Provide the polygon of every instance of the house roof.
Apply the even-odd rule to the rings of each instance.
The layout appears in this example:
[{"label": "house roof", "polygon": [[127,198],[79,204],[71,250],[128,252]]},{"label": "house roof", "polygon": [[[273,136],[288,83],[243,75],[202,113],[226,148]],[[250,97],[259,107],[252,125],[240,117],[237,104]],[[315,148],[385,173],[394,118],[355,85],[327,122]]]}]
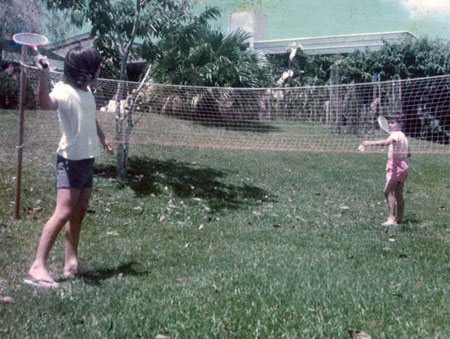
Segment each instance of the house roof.
[{"label": "house roof", "polygon": [[359,49],[379,50],[387,43],[398,43],[407,39],[419,39],[415,35],[407,31],[398,31],[396,32],[390,32],[368,33],[343,35],[316,37],[272,40],[256,41],[253,42],[254,49],[262,51],[265,54],[280,54],[289,53],[292,48],[298,48],[306,55],[320,55],[343,54],[351,53]]},{"label": "house roof", "polygon": [[[19,62],[21,53],[21,45],[17,44],[12,40],[6,39],[2,39],[4,40],[0,40],[1,48],[2,51],[5,55],[5,59],[10,61]],[[59,61],[64,60],[64,58],[52,52],[47,49],[47,45],[39,47],[40,53],[46,56],[50,59]],[[28,53],[32,55],[34,53]]]},{"label": "house roof", "polygon": [[[78,35],[52,43],[48,44],[45,46],[46,50],[54,52],[59,55],[61,50],[65,52],[67,48],[70,48],[77,45],[84,44],[91,44],[94,39],[90,34],[89,32]],[[65,55],[66,54],[61,55],[64,57]]]}]

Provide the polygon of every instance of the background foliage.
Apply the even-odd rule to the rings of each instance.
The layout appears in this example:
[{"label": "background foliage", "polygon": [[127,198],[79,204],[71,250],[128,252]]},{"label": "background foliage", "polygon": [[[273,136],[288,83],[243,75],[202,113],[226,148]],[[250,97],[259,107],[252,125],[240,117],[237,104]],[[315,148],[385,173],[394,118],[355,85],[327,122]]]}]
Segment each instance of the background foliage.
[{"label": "background foliage", "polygon": [[380,51],[360,50],[345,56],[340,55],[328,56],[296,56],[290,63],[287,55],[275,55],[268,57],[278,78],[285,70],[292,69],[294,73],[285,86],[324,85],[329,82],[332,65],[339,64],[339,75],[341,83],[358,83],[371,82],[376,74],[380,75],[379,81],[405,79],[450,74],[450,44],[447,40],[424,38],[416,40],[406,40],[398,44],[386,44]]},{"label": "background foliage", "polygon": [[[438,39],[430,39],[426,37],[416,40],[406,40],[398,44],[387,44],[379,51],[360,50],[345,56],[317,56],[307,57],[298,55],[291,61],[287,55],[268,56],[276,79],[288,70],[292,70],[294,74],[283,83],[284,87],[303,86],[318,86],[332,84],[369,83],[373,81],[383,81],[418,78],[432,76],[446,75],[450,73],[450,42]],[[405,128],[409,135],[414,137],[448,143],[450,138],[450,113],[450,101],[447,94],[450,88],[450,84],[446,81],[422,88],[417,88],[406,81],[401,81],[398,85],[403,96],[399,107],[392,107],[392,110],[400,110],[407,121]],[[380,100],[383,100],[386,93],[380,93]],[[331,80],[333,70],[337,76]]]}]

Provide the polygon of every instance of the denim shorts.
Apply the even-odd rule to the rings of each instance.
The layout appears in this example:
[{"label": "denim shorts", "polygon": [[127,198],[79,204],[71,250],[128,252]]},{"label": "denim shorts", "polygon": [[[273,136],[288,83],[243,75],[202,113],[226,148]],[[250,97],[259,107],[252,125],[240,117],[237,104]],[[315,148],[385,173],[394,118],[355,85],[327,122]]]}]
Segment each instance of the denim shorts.
[{"label": "denim shorts", "polygon": [[92,188],[93,184],[93,167],[95,159],[70,160],[63,157],[57,154],[56,167],[57,188],[75,188],[77,189]]}]

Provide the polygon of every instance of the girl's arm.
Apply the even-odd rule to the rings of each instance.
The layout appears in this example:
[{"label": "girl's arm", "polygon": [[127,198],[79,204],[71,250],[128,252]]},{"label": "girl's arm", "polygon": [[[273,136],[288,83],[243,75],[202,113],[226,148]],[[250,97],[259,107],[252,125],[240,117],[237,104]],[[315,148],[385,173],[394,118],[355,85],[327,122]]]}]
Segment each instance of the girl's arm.
[{"label": "girl's arm", "polygon": [[361,144],[365,147],[372,146],[386,146],[390,145],[393,141],[394,140],[390,137],[384,140],[370,141],[365,141]]},{"label": "girl's arm", "polygon": [[105,149],[109,154],[114,154],[113,149],[112,147],[106,139],[104,134],[97,120],[96,119],[96,124],[97,134],[99,138],[100,142]]},{"label": "girl's arm", "polygon": [[58,104],[57,100],[49,95],[49,67],[43,68],[41,64],[39,59],[43,59],[45,57],[40,56],[41,58],[38,57],[38,61],[37,64],[39,69],[38,92],[38,97],[39,105],[42,110],[55,110],[58,108]]}]

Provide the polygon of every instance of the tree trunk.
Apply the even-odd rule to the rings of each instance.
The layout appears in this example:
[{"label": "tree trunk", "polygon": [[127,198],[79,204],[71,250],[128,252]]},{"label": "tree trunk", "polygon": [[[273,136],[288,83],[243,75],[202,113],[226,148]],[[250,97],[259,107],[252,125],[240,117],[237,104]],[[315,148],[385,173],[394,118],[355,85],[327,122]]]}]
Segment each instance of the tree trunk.
[{"label": "tree trunk", "polygon": [[116,129],[117,151],[117,155],[116,160],[118,179],[121,182],[125,182],[127,179],[127,170],[128,148],[128,143],[126,139],[126,135],[123,124],[124,124],[124,117],[125,113],[121,106],[122,95],[123,89],[123,83],[120,81],[117,91],[115,99],[116,110],[116,114],[115,118],[116,122]]},{"label": "tree trunk", "polygon": [[[128,107],[121,107],[121,101],[123,97],[124,85],[123,81],[127,79],[127,67],[128,61],[133,45],[136,34],[136,30],[142,8],[141,0],[136,0],[135,13],[133,26],[130,38],[126,45],[121,48],[123,52],[120,69],[120,80],[116,95],[116,117],[115,115],[116,123],[116,135],[118,144],[117,149],[117,162],[118,180],[124,183],[127,179],[127,169],[129,145],[129,139],[133,127],[132,120],[132,108]],[[127,129],[123,126],[125,119],[127,120]]]}]

